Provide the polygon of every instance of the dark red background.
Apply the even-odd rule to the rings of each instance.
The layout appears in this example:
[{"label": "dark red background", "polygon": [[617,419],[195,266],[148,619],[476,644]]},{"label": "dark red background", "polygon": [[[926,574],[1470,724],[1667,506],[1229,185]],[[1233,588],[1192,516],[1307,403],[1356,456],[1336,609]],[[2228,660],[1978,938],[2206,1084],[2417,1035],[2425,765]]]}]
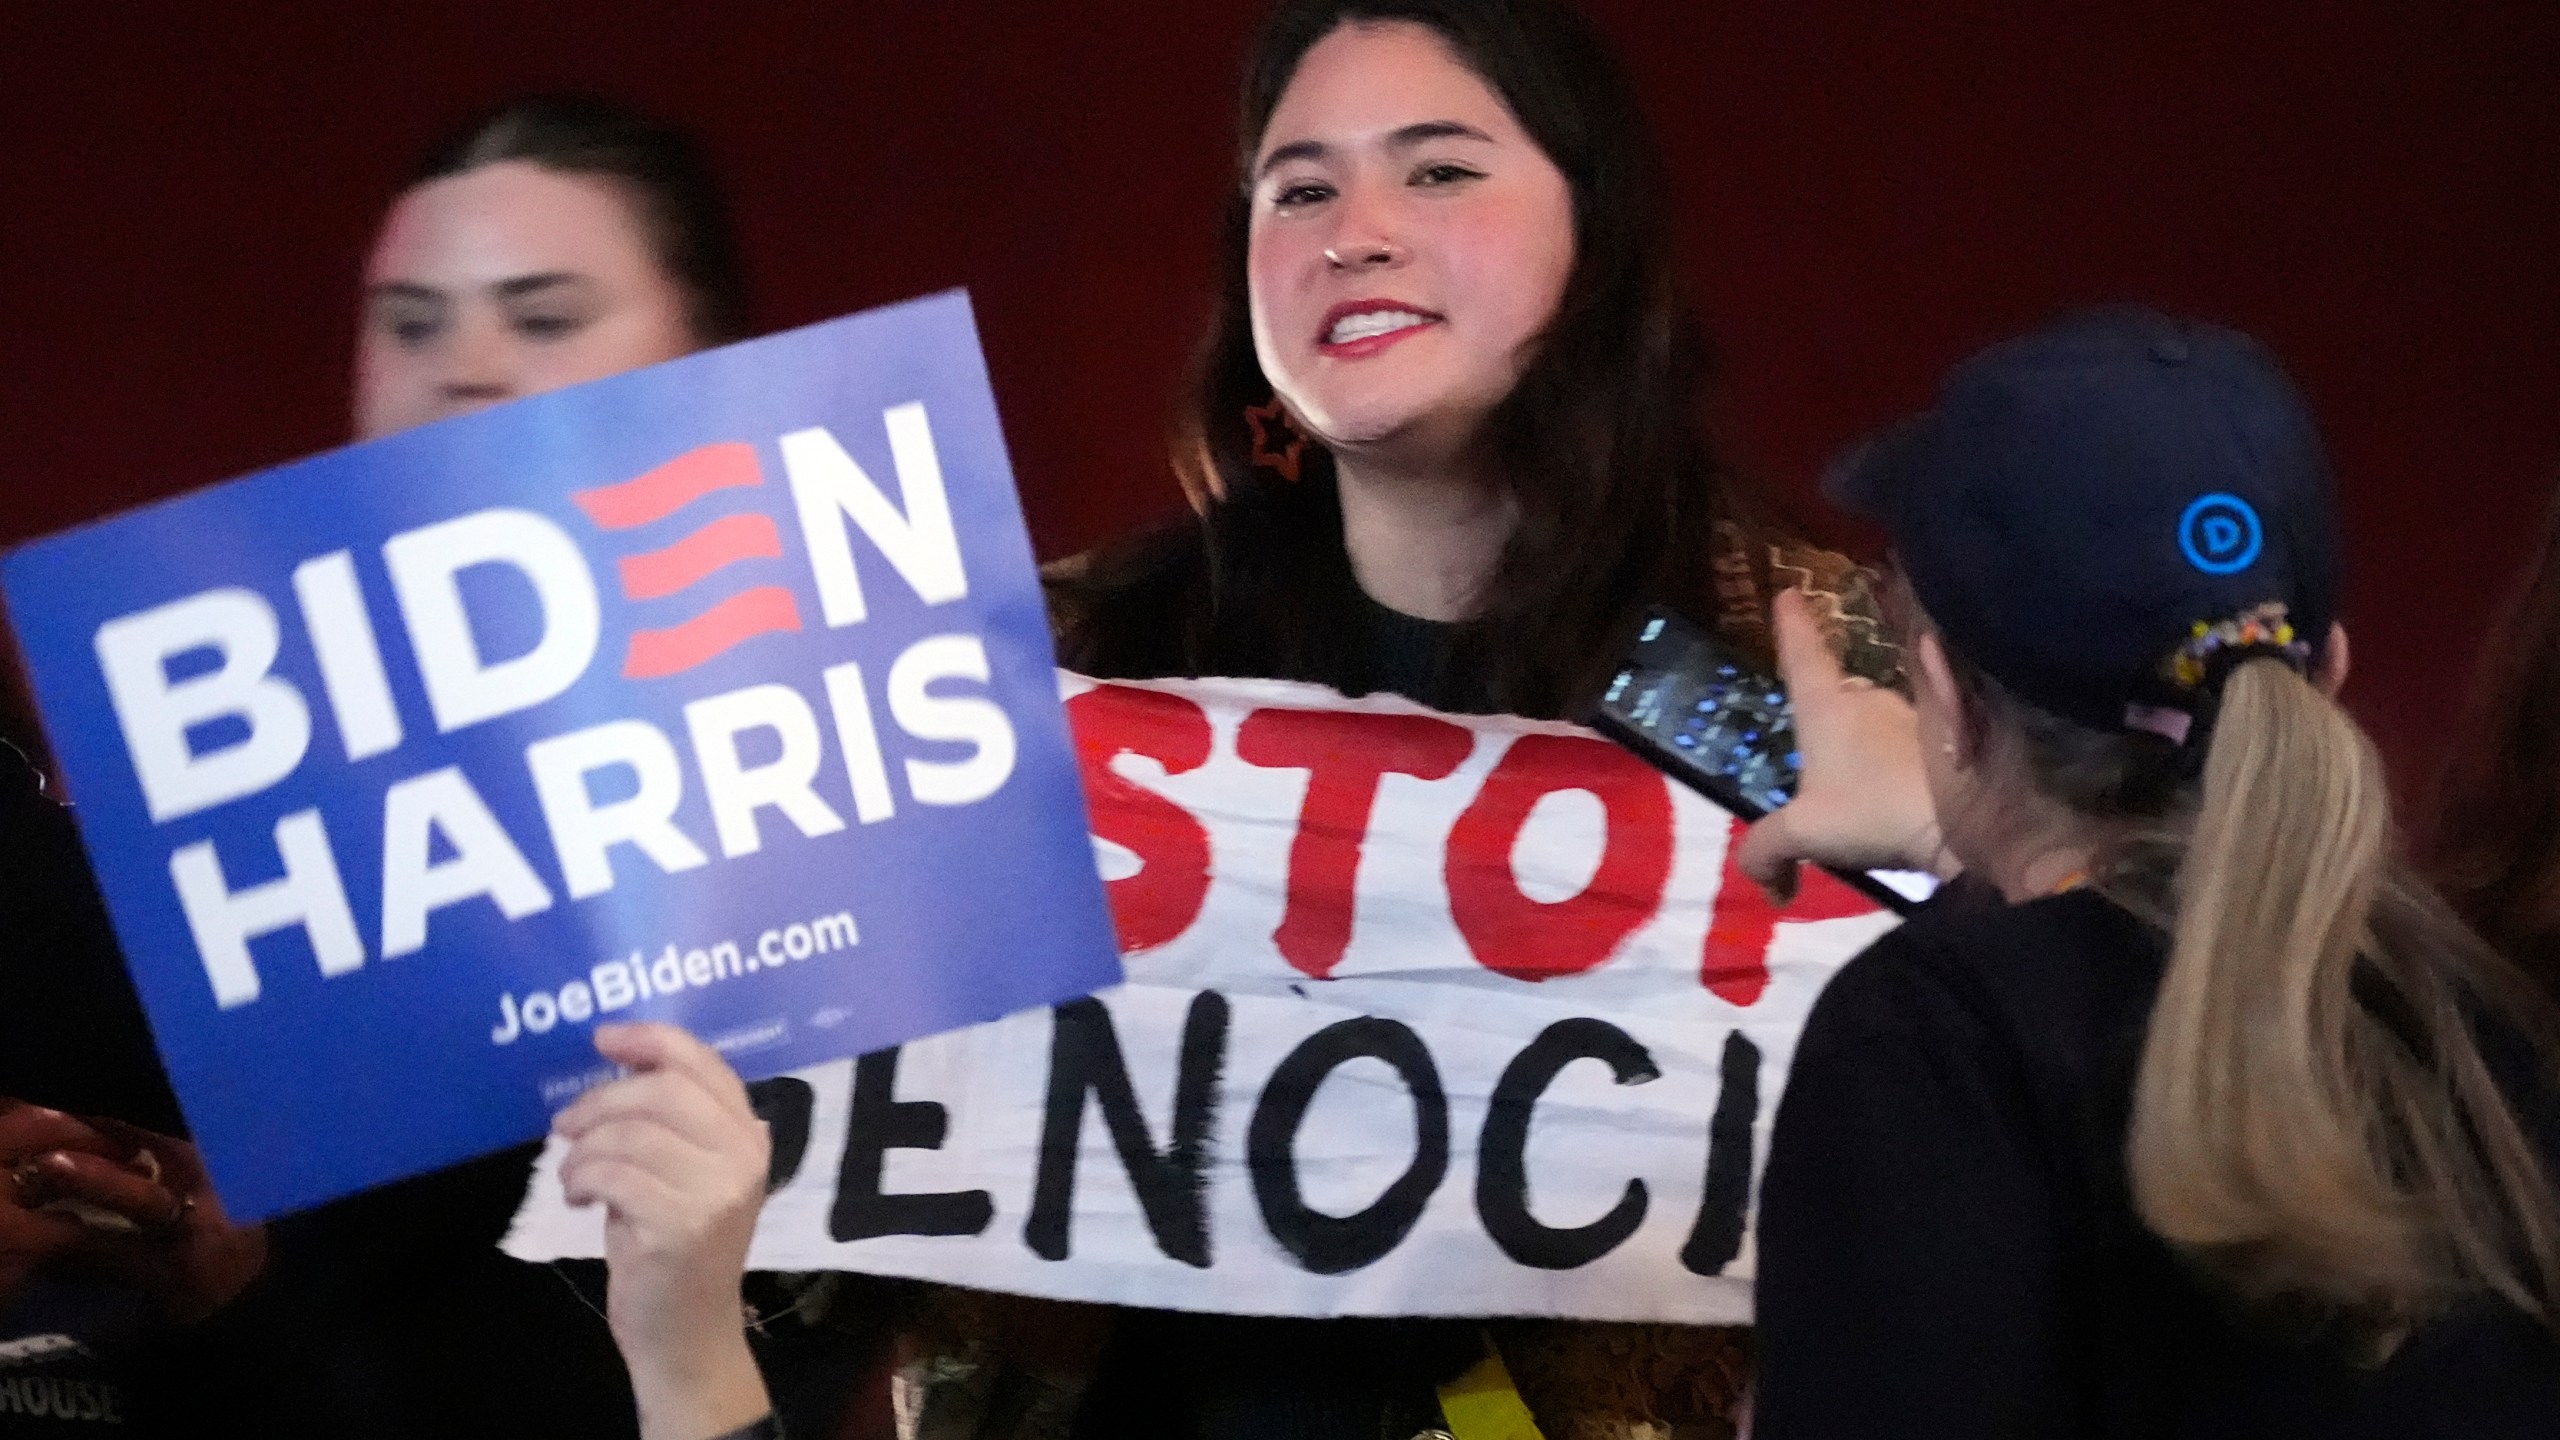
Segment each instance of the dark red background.
[{"label": "dark red background", "polygon": [[[523,87],[593,87],[696,126],[731,182],[770,326],[788,326],[955,284],[974,290],[1031,519],[1044,555],[1103,540],[1177,504],[1158,443],[1173,378],[1203,313],[1236,62],[1255,5],[1219,0],[1054,5],[868,0],[849,4],[680,7],[518,6],[386,7],[14,6],[0,24],[0,490],[0,543],[332,444],[342,437],[355,275],[373,223],[417,150],[462,114]],[[2031,6],[1976,0],[1808,5],[1592,0],[1634,68],[1675,166],[1690,270],[1726,352],[1734,446],[1756,475],[1798,498],[1838,443],[1923,401],[1936,374],[1971,348],[2072,301],[2137,297],[2250,327],[2289,361],[2327,422],[2347,495],[2359,674],[2351,696],[2419,792],[2490,604],[2526,551],[2560,454],[2560,5],[2191,0]]]}]

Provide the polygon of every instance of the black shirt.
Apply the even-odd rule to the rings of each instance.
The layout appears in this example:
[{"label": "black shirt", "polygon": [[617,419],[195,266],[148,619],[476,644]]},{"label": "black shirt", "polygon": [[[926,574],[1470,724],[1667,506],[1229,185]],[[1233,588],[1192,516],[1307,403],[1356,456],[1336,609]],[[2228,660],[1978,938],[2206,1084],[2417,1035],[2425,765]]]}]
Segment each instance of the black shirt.
[{"label": "black shirt", "polygon": [[14,748],[0,742],[0,1095],[79,1114],[103,1114],[183,1139],[186,1131],[88,868],[69,811],[44,793],[42,780]]},{"label": "black shirt", "polygon": [[[2079,891],[2018,906],[1923,914],[1849,964],[1819,999],[1794,1059],[1761,1192],[1757,1302],[1762,1348],[1758,1440],[1912,1437],[2103,1436],[2560,1437],[2560,1344],[2513,1309],[2482,1303],[2420,1330],[2379,1370],[2358,1369],[2321,1342],[2287,1338],[2227,1305],[2138,1220],[2123,1159],[2132,1085],[2166,952],[2160,935],[2094,892]],[[2554,1150],[2547,1092],[2528,1119]]]},{"label": "black shirt", "polygon": [[[14,747],[0,744],[0,1100],[20,1100],[80,1114],[108,1114],[166,1134],[185,1134],[175,1101],[160,1069],[143,1013],[108,930],[104,909],[80,853],[70,813],[45,794],[37,774]],[[123,1287],[37,1275],[12,1295],[0,1295],[0,1435],[156,1435],[145,1358],[168,1330],[147,1298]]]},{"label": "black shirt", "polygon": [[[1434,1387],[1460,1374],[1482,1356],[1481,1328],[1473,1322],[1411,1319],[1297,1319],[1172,1312],[1122,1309],[1075,1423],[1077,1440],[1112,1440],[1140,1436],[1179,1440],[1396,1440],[1440,1423]],[[1338,687],[1349,695],[1389,692],[1451,713],[1480,712],[1491,707],[1482,687],[1453,674],[1450,657],[1457,626],[1413,617],[1380,604],[1355,588],[1350,598],[1359,633]]]},{"label": "black shirt", "polygon": [[1340,688],[1348,695],[1359,696],[1379,692],[1392,693],[1444,712],[1462,714],[1487,713],[1496,708],[1480,677],[1462,675],[1452,661],[1457,625],[1412,616],[1383,605],[1355,587],[1352,596],[1359,638]]}]

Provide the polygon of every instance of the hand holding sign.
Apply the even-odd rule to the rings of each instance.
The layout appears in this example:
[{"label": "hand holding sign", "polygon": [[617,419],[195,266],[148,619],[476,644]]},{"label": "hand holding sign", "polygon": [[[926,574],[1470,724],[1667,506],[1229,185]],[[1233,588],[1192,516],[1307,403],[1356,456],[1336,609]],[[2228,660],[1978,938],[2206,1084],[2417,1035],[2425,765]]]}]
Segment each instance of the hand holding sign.
[{"label": "hand holding sign", "polygon": [[632,1072],[590,1091],[555,1119],[554,1131],[571,1145],[559,1174],[571,1205],[603,1204],[607,1210],[608,1318],[632,1378],[645,1438],[681,1440],[728,1433],[768,1413],[771,1406],[742,1329],[740,1289],[747,1249],[760,1210],[771,1149],[765,1126],[750,1108],[743,1082],[715,1052],[672,1025],[644,1024],[601,1026],[595,1035],[598,1052]]},{"label": "hand holding sign", "polygon": [[67,1261],[151,1294],[174,1320],[200,1319],[235,1298],[262,1266],[266,1251],[263,1230],[231,1224],[213,1195],[193,1146],[110,1119],[75,1116],[13,1101],[0,1101],[0,1305],[35,1270]]},{"label": "hand holding sign", "polygon": [[[1813,874],[1798,904],[1780,909],[1731,869],[1735,817],[1589,732],[1556,723],[1432,714],[1401,700],[1265,681],[1098,682],[1063,677],[1092,799],[1093,834],[1127,954],[1128,983],[1099,996],[797,1072],[765,1092],[776,1158],[749,1263],[762,1270],[856,1270],[1064,1300],[1264,1314],[1525,1314],[1730,1325],[1750,1317],[1750,1194],[1796,1034],[1824,980],[1896,920],[1857,892]],[[552,1149],[505,1246],[521,1260],[606,1253],[604,1216],[565,1204]]]},{"label": "hand holding sign", "polygon": [[1091,992],[1119,976],[1057,692],[1040,590],[965,298],[947,295],[673,361],[302,461],[25,547],[0,568],[56,750],[82,798],[81,829],[168,1069],[234,1214],[261,1218],[529,1138],[600,1074],[585,1032],[613,1019],[682,1022],[755,1078]]}]

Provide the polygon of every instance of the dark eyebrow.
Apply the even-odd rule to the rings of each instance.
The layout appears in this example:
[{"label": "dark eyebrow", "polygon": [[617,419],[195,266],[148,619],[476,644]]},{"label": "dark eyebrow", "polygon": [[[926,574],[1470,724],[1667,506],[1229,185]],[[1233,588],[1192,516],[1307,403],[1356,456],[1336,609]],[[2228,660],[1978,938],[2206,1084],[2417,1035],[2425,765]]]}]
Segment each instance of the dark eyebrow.
[{"label": "dark eyebrow", "polygon": [[[1385,142],[1391,150],[1406,150],[1435,140],[1457,139],[1496,143],[1491,136],[1477,127],[1453,120],[1436,120],[1410,124],[1391,132]],[[1257,177],[1265,175],[1281,164],[1302,160],[1320,160],[1330,153],[1326,143],[1315,140],[1301,140],[1279,147],[1263,160],[1256,170]]]},{"label": "dark eyebrow", "polygon": [[1256,170],[1257,178],[1268,174],[1271,170],[1284,163],[1301,160],[1319,160],[1329,153],[1328,147],[1321,141],[1301,140],[1279,147],[1264,159]]},{"label": "dark eyebrow", "polygon": [[1390,149],[1406,149],[1438,139],[1462,139],[1493,143],[1493,137],[1475,127],[1451,119],[1412,124],[1394,131],[1386,140]]},{"label": "dark eyebrow", "polygon": [[571,272],[542,272],[529,275],[514,277],[498,282],[490,288],[502,299],[515,299],[561,287],[585,283],[587,277]]}]

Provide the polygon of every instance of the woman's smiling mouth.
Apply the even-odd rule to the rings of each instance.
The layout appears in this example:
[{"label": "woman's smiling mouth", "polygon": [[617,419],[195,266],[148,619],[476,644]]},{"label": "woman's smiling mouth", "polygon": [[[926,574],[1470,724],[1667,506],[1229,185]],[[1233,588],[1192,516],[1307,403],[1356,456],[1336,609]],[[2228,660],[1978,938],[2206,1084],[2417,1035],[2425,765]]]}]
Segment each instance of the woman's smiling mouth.
[{"label": "woman's smiling mouth", "polygon": [[1441,321],[1442,317],[1395,301],[1363,300],[1338,305],[1326,314],[1318,339],[1318,351],[1331,359],[1364,359]]}]

